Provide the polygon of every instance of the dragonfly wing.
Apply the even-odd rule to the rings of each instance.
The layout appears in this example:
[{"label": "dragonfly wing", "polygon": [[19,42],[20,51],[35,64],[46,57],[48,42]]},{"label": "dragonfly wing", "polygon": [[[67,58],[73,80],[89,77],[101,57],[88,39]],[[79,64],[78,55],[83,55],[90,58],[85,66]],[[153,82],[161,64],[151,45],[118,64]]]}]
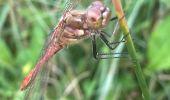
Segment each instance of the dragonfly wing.
[{"label": "dragonfly wing", "polygon": [[51,35],[48,40],[49,42],[50,43],[46,43],[49,45],[45,45],[45,47],[44,51],[41,56],[39,60],[38,60],[36,65],[35,66],[35,67],[28,75],[23,81],[21,85],[21,88],[19,89],[23,90],[27,88],[32,82],[42,67],[50,58],[52,58],[53,55],[57,52],[63,48],[59,43],[56,42],[58,41],[56,41],[58,37],[55,36],[59,36],[55,34],[59,34],[61,32],[58,27]]},{"label": "dragonfly wing", "polygon": [[48,78],[50,70],[49,68],[51,67],[47,65],[49,64],[47,62],[40,70],[40,71],[37,75],[34,80],[30,85],[29,89],[26,91],[25,95],[24,100],[43,100],[47,97],[45,96],[46,90],[45,92],[48,81]]},{"label": "dragonfly wing", "polygon": [[36,65],[35,66],[35,67],[28,75],[23,81],[20,88],[22,90],[26,89],[31,83],[34,79],[38,73],[40,69],[45,63],[46,62],[57,52],[64,47],[57,42],[60,40],[60,36],[61,38],[63,34],[62,34],[64,30],[64,20],[70,8],[71,10],[72,8],[71,4],[72,5],[71,1],[70,3],[68,2],[71,0],[68,0],[67,3],[68,5],[69,3],[69,5],[64,8],[66,8],[63,16],[57,26],[55,27],[53,33],[52,31],[50,35],[47,40],[47,41],[44,46],[43,49],[43,53],[41,55],[40,59],[38,60]]},{"label": "dragonfly wing", "polygon": [[65,4],[65,8],[64,13],[69,11],[75,8],[78,3],[79,5],[80,1],[81,0],[67,0]]},{"label": "dragonfly wing", "polygon": [[[21,90],[27,89],[28,87],[28,90],[26,92],[25,99],[28,100],[42,100],[42,98],[43,98],[46,85],[46,84],[48,80],[47,77],[48,79],[49,67],[51,66],[48,66],[48,60],[57,52],[62,49],[61,45],[57,43],[58,34],[62,33],[61,27],[57,27],[54,29],[55,30],[51,32],[46,41],[48,42],[44,43],[43,50],[41,51],[43,51],[40,56],[40,59],[38,60],[36,65],[35,66],[35,67],[24,80],[23,82],[24,85],[22,86],[21,84]],[[24,83],[24,81],[25,81],[27,82]],[[60,21],[59,24],[61,23]]]},{"label": "dragonfly wing", "polygon": [[[60,38],[63,34],[65,24],[64,26],[64,20],[61,20],[60,21],[57,26],[54,30],[50,35],[47,40],[43,48],[43,53],[42,51],[41,56],[39,60],[38,60],[36,65],[35,66],[35,67],[23,81],[21,85],[21,90],[25,90],[26,89],[29,87],[29,88],[26,94],[26,98],[32,97],[33,92],[37,90],[40,90],[42,92],[42,87],[44,83],[42,80],[44,80],[43,78],[48,76],[49,75],[41,74],[42,73],[47,73],[42,71],[45,69],[46,69],[46,64],[47,64],[46,62],[57,52],[63,48],[64,47],[60,44],[58,42]],[[73,9],[75,6],[77,1],[78,0],[68,0],[66,4],[65,10],[63,15],[62,19],[64,19],[69,11]],[[36,88],[34,85],[36,84],[38,84]],[[38,92],[41,94],[43,94],[43,93]],[[75,3],[74,1],[75,1],[76,1]],[[31,100],[33,100],[32,98]],[[37,98],[36,100],[38,100]]]}]

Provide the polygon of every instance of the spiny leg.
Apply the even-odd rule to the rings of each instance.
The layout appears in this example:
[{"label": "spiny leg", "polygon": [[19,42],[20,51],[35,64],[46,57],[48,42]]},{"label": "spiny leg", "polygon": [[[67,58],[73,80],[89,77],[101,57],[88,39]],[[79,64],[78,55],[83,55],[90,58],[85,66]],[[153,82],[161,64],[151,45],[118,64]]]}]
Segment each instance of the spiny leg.
[{"label": "spiny leg", "polygon": [[[97,52],[96,39],[95,35],[93,35],[92,38],[93,53],[94,58],[97,59],[102,59],[117,58],[127,58],[127,54],[129,54],[127,52],[117,53],[112,52],[114,53],[99,53]],[[130,34],[128,34],[124,36],[123,37],[120,41],[116,42],[109,42],[109,40],[105,37],[109,35],[105,32],[102,31],[99,33],[100,37],[107,46],[108,48],[109,46],[109,49],[113,50],[120,44],[118,43],[125,42],[125,38]],[[114,17],[109,20],[112,21],[118,19],[118,17]],[[115,33],[117,28],[118,23],[118,21],[114,30]],[[122,19],[124,17],[123,15]]]},{"label": "spiny leg", "polygon": [[[125,38],[126,38],[128,34],[129,36],[129,33],[124,36],[123,36],[121,40],[116,42],[112,41],[112,42],[107,39],[106,36],[108,37],[112,37],[110,36],[106,33],[107,32],[101,31],[99,33],[100,37],[105,44],[112,50],[114,50],[120,43],[125,42]],[[118,21],[117,21],[116,25],[113,31],[112,35],[115,34],[115,33],[118,28]],[[119,18],[117,16],[112,18],[111,17],[110,21],[116,20]],[[120,20],[125,17],[123,15],[121,19],[118,19]]]},{"label": "spiny leg", "polygon": [[112,18],[111,17],[110,21],[113,21],[118,19],[118,17],[116,16]]},{"label": "spiny leg", "polygon": [[92,50],[93,56],[95,59],[99,59],[97,57],[98,52],[97,54],[96,42],[96,38],[94,34],[91,38],[92,44]]},{"label": "spiny leg", "polygon": [[[95,35],[93,35],[92,38],[92,49],[93,55],[95,59],[103,59],[116,58],[127,58],[127,53],[123,52],[125,53],[99,53],[97,52],[96,39]],[[116,55],[116,56],[115,57],[115,55]]]},{"label": "spiny leg", "polygon": [[[116,16],[114,17],[113,17],[109,20],[112,21],[117,20],[119,18]],[[124,15],[120,18],[120,20],[124,18],[126,14]]]},{"label": "spiny leg", "polygon": [[114,42],[110,42],[106,37],[104,32],[100,32],[99,35],[100,33],[100,37],[103,42],[110,48],[108,49],[114,50],[120,43],[125,42],[125,38],[126,38],[128,34],[122,37],[123,38],[119,41]]}]

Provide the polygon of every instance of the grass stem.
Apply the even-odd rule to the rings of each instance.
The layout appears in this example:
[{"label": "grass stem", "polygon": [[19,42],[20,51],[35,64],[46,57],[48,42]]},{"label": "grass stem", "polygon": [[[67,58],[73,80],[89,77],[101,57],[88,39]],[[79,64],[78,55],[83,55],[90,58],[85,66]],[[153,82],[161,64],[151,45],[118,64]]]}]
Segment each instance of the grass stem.
[{"label": "grass stem", "polygon": [[132,59],[134,65],[134,69],[137,79],[143,95],[142,95],[144,99],[145,100],[150,100],[150,97],[148,89],[145,78],[144,77],[141,67],[137,59],[137,56],[135,48],[131,37],[130,32],[128,27],[127,22],[125,18],[124,11],[123,13],[122,6],[120,0],[112,0],[114,6],[116,11],[117,16],[119,20],[119,23],[125,37],[127,34],[126,40],[126,44],[128,51],[129,54],[131,59]]}]

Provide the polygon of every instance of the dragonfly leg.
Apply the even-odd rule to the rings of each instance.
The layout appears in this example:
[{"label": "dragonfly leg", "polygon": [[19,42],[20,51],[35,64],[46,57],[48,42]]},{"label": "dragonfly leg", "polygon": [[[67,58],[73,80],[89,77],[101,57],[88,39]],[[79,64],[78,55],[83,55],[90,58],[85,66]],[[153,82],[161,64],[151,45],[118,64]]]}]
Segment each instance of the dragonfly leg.
[{"label": "dragonfly leg", "polygon": [[92,38],[92,45],[93,57],[96,59],[103,59],[116,58],[127,58],[127,54],[129,54],[127,52],[117,53],[112,52],[114,53],[99,53],[97,52],[96,39],[95,35],[93,35]]},{"label": "dragonfly leg", "polygon": [[97,56],[98,53],[97,52],[96,39],[95,35],[93,35],[91,40],[92,42],[92,47],[93,57],[96,59],[98,59]]},{"label": "dragonfly leg", "polygon": [[[112,21],[117,20],[119,18],[116,16],[114,17],[113,17],[109,20]],[[124,18],[126,14],[124,15],[120,18],[120,20]]]},{"label": "dragonfly leg", "polygon": [[116,16],[114,17],[113,17],[109,20],[112,21],[117,20],[119,18]]},{"label": "dragonfly leg", "polygon": [[109,46],[109,49],[114,50],[119,44],[120,43],[125,42],[125,38],[126,38],[128,34],[122,37],[123,38],[119,41],[111,42],[107,39],[105,35],[107,33],[103,32],[100,32],[100,37],[103,42],[107,45],[108,48]]},{"label": "dragonfly leg", "polygon": [[[100,32],[98,33],[100,33],[100,37],[107,46],[112,50],[114,50],[120,43],[125,42],[125,38],[127,37],[129,33],[123,36],[121,40],[116,42],[117,41],[113,42],[111,42],[105,37],[107,36],[108,37],[112,37],[110,36],[106,33],[107,32],[102,31]],[[117,22],[112,35],[115,34],[116,30],[120,27],[118,27],[118,22]],[[116,20],[119,18],[116,16],[112,18],[111,17],[110,21]],[[123,19],[124,17],[123,15],[119,20]]]},{"label": "dragonfly leg", "polygon": [[118,58],[128,58],[127,54],[128,56],[128,53],[127,52],[123,52],[119,53],[111,52],[113,53],[97,53],[97,54],[96,58],[99,59],[105,59]]}]

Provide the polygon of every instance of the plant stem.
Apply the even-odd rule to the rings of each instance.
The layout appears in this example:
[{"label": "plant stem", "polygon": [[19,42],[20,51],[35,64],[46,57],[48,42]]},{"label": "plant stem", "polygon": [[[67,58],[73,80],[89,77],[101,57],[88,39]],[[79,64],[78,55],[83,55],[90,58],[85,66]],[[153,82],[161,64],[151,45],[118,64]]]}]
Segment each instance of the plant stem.
[{"label": "plant stem", "polygon": [[124,13],[122,9],[122,6],[120,0],[112,0],[114,6],[116,11],[117,17],[118,17],[120,26],[123,31],[124,35],[125,37],[126,35],[126,44],[128,51],[129,54],[133,62],[134,66],[135,73],[140,87],[143,94],[143,96],[144,100],[150,100],[150,97],[148,89],[143,73],[140,65],[137,59],[137,56],[135,48],[131,37],[130,32],[128,27],[127,22],[125,18]]}]

